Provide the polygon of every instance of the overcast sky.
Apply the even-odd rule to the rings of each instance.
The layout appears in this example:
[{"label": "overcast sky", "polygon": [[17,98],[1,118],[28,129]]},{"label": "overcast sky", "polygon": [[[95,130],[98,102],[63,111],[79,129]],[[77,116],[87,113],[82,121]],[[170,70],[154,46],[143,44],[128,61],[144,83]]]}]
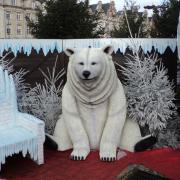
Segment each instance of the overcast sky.
[{"label": "overcast sky", "polygon": [[[157,5],[162,3],[164,1],[162,0],[135,0],[136,4],[141,6],[141,10],[143,7],[143,6],[148,5]],[[122,9],[124,4],[124,0],[114,0],[116,5],[117,10],[121,10]],[[100,0],[89,0],[90,4],[95,4]],[[102,0],[103,3],[107,3],[111,1],[109,0]]]}]

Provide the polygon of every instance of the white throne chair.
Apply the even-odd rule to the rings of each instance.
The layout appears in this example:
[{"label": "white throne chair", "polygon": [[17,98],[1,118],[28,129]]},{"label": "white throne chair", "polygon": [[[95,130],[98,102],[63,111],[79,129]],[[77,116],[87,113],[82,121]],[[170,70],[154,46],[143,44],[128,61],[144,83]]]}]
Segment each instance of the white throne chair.
[{"label": "white throne chair", "polygon": [[6,157],[16,153],[22,152],[24,158],[28,152],[31,158],[39,164],[39,165],[44,163],[43,144],[45,139],[44,126],[44,122],[38,119],[31,115],[24,113],[18,112],[17,101],[15,86],[12,75],[8,75],[7,70],[3,71],[2,67],[0,67],[0,171],[1,169],[1,164],[5,164],[5,159]]}]

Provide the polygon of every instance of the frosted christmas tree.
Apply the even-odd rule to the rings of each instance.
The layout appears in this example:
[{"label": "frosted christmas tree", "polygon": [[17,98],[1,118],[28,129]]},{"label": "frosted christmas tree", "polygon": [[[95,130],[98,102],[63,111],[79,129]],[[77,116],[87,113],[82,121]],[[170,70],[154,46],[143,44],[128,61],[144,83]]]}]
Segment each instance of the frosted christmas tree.
[{"label": "frosted christmas tree", "polygon": [[175,105],[173,102],[175,95],[173,89],[173,84],[168,80],[167,71],[164,67],[161,62],[158,62],[157,56],[149,56],[147,57],[143,55],[141,58],[138,54],[139,53],[135,53],[131,58],[127,58],[127,62],[125,63],[125,67],[122,67],[125,78],[125,86],[128,105],[128,114],[131,119],[136,121],[142,126],[148,125],[151,134],[161,130],[167,126],[167,120],[171,118],[175,111]]}]

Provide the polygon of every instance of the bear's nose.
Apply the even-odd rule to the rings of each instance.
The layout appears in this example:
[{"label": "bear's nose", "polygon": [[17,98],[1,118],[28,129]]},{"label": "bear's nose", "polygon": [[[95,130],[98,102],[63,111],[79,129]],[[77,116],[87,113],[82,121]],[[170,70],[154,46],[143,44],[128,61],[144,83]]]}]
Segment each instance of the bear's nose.
[{"label": "bear's nose", "polygon": [[90,75],[91,73],[88,71],[83,71],[83,76],[87,79]]}]

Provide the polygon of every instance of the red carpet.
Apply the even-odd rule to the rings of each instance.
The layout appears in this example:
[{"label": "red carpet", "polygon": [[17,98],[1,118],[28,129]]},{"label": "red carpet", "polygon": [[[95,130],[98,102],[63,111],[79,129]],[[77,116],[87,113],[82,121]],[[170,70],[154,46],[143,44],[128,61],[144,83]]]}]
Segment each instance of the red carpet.
[{"label": "red carpet", "polygon": [[110,180],[115,178],[122,170],[130,164],[136,163],[141,164],[166,176],[174,180],[180,180],[180,149],[176,150],[168,149],[158,149],[160,150],[147,151],[140,153],[128,153],[128,155],[120,160],[112,163],[101,162],[99,159],[98,152],[92,152],[88,157],[86,161],[75,161],[69,160],[70,151],[60,152],[45,150],[45,164],[40,166],[36,165],[34,162],[27,158],[22,158],[20,155],[7,158],[7,163],[3,166],[0,174],[0,178],[4,178],[9,180],[21,180],[25,179],[38,180],[59,180],[63,179],[68,180],[72,179],[85,180],[92,180],[96,179],[101,180],[106,179]]}]

